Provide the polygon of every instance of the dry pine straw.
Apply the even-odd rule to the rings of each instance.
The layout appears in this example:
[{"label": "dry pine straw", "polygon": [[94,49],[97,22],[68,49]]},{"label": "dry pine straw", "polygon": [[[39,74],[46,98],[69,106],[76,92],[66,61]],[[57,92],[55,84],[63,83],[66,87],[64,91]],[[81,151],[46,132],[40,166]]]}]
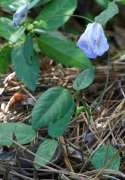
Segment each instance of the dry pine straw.
[{"label": "dry pine straw", "polygon": [[[118,176],[124,179],[125,177],[124,159],[125,151],[125,83],[125,74],[123,70],[125,66],[124,62],[116,62],[108,66],[96,66],[96,78],[93,84],[85,91],[80,93],[78,99],[76,99],[77,105],[81,105],[82,102],[86,102],[89,110],[93,114],[90,116],[87,112],[83,112],[76,116],[73,120],[69,127],[64,136],[59,139],[61,146],[61,152],[63,152],[63,159],[60,160],[60,156],[54,161],[48,165],[45,169],[41,169],[38,174],[46,173],[57,174],[62,174],[63,179],[101,179],[102,172],[106,172],[110,176],[108,177],[102,178],[106,179],[110,177],[114,178]],[[34,104],[39,95],[50,87],[57,86],[55,85],[63,86],[71,90],[72,93],[74,94],[72,87],[72,83],[75,77],[78,72],[78,70],[74,68],[64,68],[60,65],[55,66],[51,64],[42,74],[39,80],[38,86],[36,90],[33,94],[26,89],[21,83],[17,81],[15,75],[5,81],[8,75],[1,77],[1,92],[0,105],[1,103],[0,118],[1,122],[4,121],[10,122],[14,121],[19,122],[28,122],[31,117],[31,111]],[[89,155],[94,153],[103,143],[117,145],[121,153],[122,159],[120,170],[117,172],[112,170],[104,169],[100,171],[95,170],[93,166],[89,163]],[[22,101],[9,107],[7,113],[4,112],[4,109],[16,92],[20,92],[26,97]],[[91,134],[91,138],[86,143],[86,135],[88,132]],[[11,172],[13,175],[14,171],[16,176],[19,176],[18,172],[15,172],[12,167]],[[23,149],[26,147],[17,144],[16,145]],[[27,151],[32,154],[33,152],[26,148],[26,152]],[[28,179],[28,177],[24,175],[23,179]],[[30,104],[28,100],[33,103]],[[24,108],[24,104],[27,106]],[[46,133],[46,129],[44,132]]]}]

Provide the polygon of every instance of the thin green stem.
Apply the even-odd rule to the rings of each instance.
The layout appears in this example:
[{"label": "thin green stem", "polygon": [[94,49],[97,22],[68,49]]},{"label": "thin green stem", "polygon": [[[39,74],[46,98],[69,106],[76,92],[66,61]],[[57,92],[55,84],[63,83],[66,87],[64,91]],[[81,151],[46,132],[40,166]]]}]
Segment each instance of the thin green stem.
[{"label": "thin green stem", "polygon": [[83,19],[88,21],[92,23],[94,21],[84,16],[77,15],[65,14],[61,14],[63,15],[59,15],[48,17],[46,17],[47,20],[54,19],[52,18],[64,16],[75,17]]}]

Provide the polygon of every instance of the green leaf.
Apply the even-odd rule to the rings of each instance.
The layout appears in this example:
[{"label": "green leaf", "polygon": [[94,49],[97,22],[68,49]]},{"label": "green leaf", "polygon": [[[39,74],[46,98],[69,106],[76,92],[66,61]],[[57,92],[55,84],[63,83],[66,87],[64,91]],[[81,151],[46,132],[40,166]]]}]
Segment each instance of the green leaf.
[{"label": "green leaf", "polygon": [[7,12],[11,12],[15,11],[22,5],[26,3],[30,4],[29,5],[29,9],[30,9],[37,5],[42,4],[42,5],[47,3],[52,0],[41,0],[43,1],[39,0],[17,0],[19,1],[15,0],[0,0],[0,6],[3,10]]},{"label": "green leaf", "polygon": [[73,88],[78,91],[81,90],[85,89],[86,88],[91,84],[92,84],[93,81],[95,77],[95,68],[93,67],[89,67],[91,68],[88,68],[83,71],[78,75],[73,83]]},{"label": "green leaf", "polygon": [[37,6],[46,4],[47,3],[53,0],[41,0],[43,1],[39,0],[29,0],[29,9],[30,9],[37,5]]},{"label": "green leaf", "polygon": [[76,110],[76,116],[77,116],[82,112],[86,112],[86,107],[82,106],[78,106]]},{"label": "green leaf", "polygon": [[12,21],[9,19],[4,17],[0,17],[0,37],[5,38],[3,39],[9,40],[12,34],[15,33],[15,32],[17,29],[18,28],[14,28],[12,24]]},{"label": "green leaf", "polygon": [[57,31],[48,31],[48,34],[49,36],[57,39],[57,38],[61,40],[66,40],[66,38],[61,32]]},{"label": "green leaf", "polygon": [[67,127],[68,127],[69,123],[71,120],[73,113],[74,113],[75,105],[72,99],[73,98],[69,98],[68,100],[67,98],[68,103],[70,106],[71,107],[66,107],[67,109],[66,114],[64,110],[63,115],[63,116],[54,120],[50,122],[48,132],[51,137],[55,138],[60,136],[63,135],[64,132]]},{"label": "green leaf", "polygon": [[12,143],[13,136],[13,133],[15,129],[15,124],[13,123],[0,123],[0,145],[7,146],[8,146],[12,145],[13,141]]},{"label": "green leaf", "polygon": [[16,28],[14,27],[11,20],[7,18],[3,17],[0,17],[0,37],[1,37],[11,42],[11,43],[15,43],[18,39],[22,39],[20,40],[24,39],[24,34],[23,34],[25,30],[25,29],[24,27]]},{"label": "green leaf", "polygon": [[8,12],[14,11],[22,5],[28,1],[26,0],[17,0],[19,1],[15,0],[1,0],[0,3],[0,7],[2,7],[2,9]]},{"label": "green leaf", "polygon": [[23,27],[19,27],[21,28],[17,29],[17,31],[16,31],[10,36],[9,40],[11,43],[15,43],[20,39],[24,40],[25,34],[24,36],[25,27],[21,26]]},{"label": "green leaf", "polygon": [[103,7],[107,7],[107,6],[110,1],[111,0],[96,0],[97,3]]},{"label": "green leaf", "polygon": [[41,0],[32,0],[31,2],[30,0],[29,9],[30,9],[37,5],[40,1]]},{"label": "green leaf", "polygon": [[77,1],[75,0],[65,0],[61,1],[57,0],[53,0],[49,2],[41,11],[36,20],[46,20],[48,25],[47,28],[47,29],[52,30],[54,30],[58,28],[64,24],[70,17],[73,13],[77,6]]},{"label": "green leaf", "polygon": [[38,59],[33,49],[33,44],[31,36],[28,35],[25,43],[17,46],[12,50],[11,59],[12,57],[12,63],[17,76],[28,88],[34,91],[36,87],[36,84],[38,80],[39,74],[39,64]]},{"label": "green leaf", "polygon": [[36,136],[36,132],[32,129],[32,126],[26,124],[20,123],[16,123],[15,126],[16,124],[15,133],[14,131],[16,138],[17,142],[21,144],[26,144],[34,140]]},{"label": "green leaf", "polygon": [[53,0],[42,0],[41,4],[43,5]]},{"label": "green leaf", "polygon": [[[65,129],[68,125],[69,121],[70,121],[73,114],[75,108],[75,104],[73,99],[71,95],[68,90],[61,87],[54,87],[47,90],[47,91],[43,93],[37,101],[36,104],[33,109],[32,114],[32,124],[33,128],[48,127],[49,129],[50,135],[55,136],[57,136],[62,135]],[[58,132],[57,128],[61,129],[60,130],[60,132]],[[62,127],[59,126],[61,125]],[[50,127],[52,126],[53,128]]]},{"label": "green leaf", "polygon": [[36,132],[32,129],[32,126],[21,123],[0,123],[0,145],[5,145],[9,146],[13,144],[13,139],[15,135],[17,142],[21,144],[25,144],[29,143],[34,140],[36,136]]},{"label": "green leaf", "polygon": [[36,169],[38,169],[42,166],[46,165],[53,157],[57,148],[58,144],[59,143],[55,140],[47,139],[42,143],[41,143],[36,153],[36,155],[34,161],[34,165]]},{"label": "green leaf", "polygon": [[95,17],[95,21],[103,25],[104,25],[117,14],[118,14],[119,10],[119,9],[116,3],[114,1],[109,3],[107,8],[97,16]]},{"label": "green leaf", "polygon": [[7,45],[6,45],[0,49],[0,73],[4,74],[5,73],[7,72],[9,64],[10,64],[10,60],[11,48]]},{"label": "green leaf", "polygon": [[125,0],[120,0],[117,2],[121,2],[119,3],[125,4]]},{"label": "green leaf", "polygon": [[93,165],[94,165],[96,169],[104,168],[106,169],[119,170],[120,164],[120,157],[117,150],[110,145],[102,145],[94,154],[91,158],[91,161]]},{"label": "green leaf", "polygon": [[67,66],[73,67],[77,67],[83,69],[91,66],[91,63],[88,58],[84,55],[83,51],[76,47],[76,44],[73,42],[68,40],[57,38],[48,34],[45,34],[38,38],[38,43],[41,50],[51,58],[59,63],[61,63]]}]

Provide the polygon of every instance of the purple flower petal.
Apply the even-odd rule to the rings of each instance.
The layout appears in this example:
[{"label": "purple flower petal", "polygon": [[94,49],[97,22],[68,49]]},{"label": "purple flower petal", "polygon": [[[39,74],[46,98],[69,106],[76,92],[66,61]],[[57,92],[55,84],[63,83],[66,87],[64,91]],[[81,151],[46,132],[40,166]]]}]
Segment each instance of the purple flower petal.
[{"label": "purple flower petal", "polygon": [[13,25],[16,26],[20,25],[25,19],[27,15],[28,11],[28,6],[29,5],[25,4],[23,5],[17,9],[17,10],[13,16]]},{"label": "purple flower petal", "polygon": [[109,48],[109,46],[102,27],[99,23],[93,22],[95,23],[90,23],[88,24],[86,29],[84,33],[82,34],[77,43],[77,46],[84,51],[84,52],[88,58],[90,58],[94,59],[99,56],[102,56]]}]

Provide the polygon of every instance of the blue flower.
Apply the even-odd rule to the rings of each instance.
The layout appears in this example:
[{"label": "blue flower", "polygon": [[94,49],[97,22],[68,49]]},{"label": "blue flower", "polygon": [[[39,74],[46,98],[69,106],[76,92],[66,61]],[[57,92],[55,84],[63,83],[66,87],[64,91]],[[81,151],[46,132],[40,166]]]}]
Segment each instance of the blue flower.
[{"label": "blue flower", "polygon": [[101,24],[100,24],[96,22],[92,23],[90,23],[88,24],[86,29],[85,31],[80,37],[77,43],[77,46],[84,51],[84,52],[88,58],[94,59],[99,56],[102,56],[107,50],[108,52],[109,46],[109,44],[108,43],[102,27]]},{"label": "blue flower", "polygon": [[28,11],[28,6],[29,5],[25,4],[23,5],[17,9],[17,10],[13,16],[13,25],[15,26],[19,26],[26,18]]}]

